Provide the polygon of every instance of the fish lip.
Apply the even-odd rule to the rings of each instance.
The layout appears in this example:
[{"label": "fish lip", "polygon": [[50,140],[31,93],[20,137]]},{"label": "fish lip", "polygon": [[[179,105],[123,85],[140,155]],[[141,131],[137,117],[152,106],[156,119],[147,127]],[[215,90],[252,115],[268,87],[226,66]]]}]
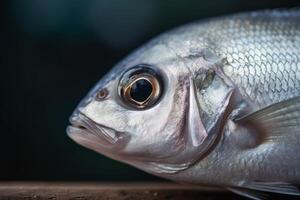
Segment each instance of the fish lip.
[{"label": "fish lip", "polygon": [[67,133],[70,137],[73,133],[86,134],[91,134],[98,137],[106,143],[113,144],[117,143],[118,140],[122,138],[120,132],[114,129],[95,122],[88,117],[82,113],[78,111],[78,112],[73,113],[69,120],[71,125],[70,124],[67,128]]}]

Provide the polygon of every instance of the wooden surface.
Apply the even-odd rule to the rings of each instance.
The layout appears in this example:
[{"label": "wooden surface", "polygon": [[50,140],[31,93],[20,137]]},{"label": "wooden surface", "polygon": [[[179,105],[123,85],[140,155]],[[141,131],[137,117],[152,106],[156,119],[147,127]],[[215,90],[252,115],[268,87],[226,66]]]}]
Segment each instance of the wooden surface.
[{"label": "wooden surface", "polygon": [[181,199],[188,200],[201,199],[205,200],[216,199],[237,199],[237,196],[220,189],[205,187],[186,186],[170,183],[64,183],[54,182],[50,183],[42,182],[2,182],[0,185],[0,199],[17,199],[28,200],[35,199],[33,200],[41,199],[56,200],[60,199],[62,200],[66,199],[73,200],[84,200],[88,199],[97,200],[152,200],[158,200],[162,199],[171,200],[177,200]]},{"label": "wooden surface", "polygon": [[[0,182],[0,200],[37,200],[41,199],[54,200],[89,200],[87,199],[96,200],[232,200],[230,199],[237,200],[241,199],[246,200],[246,198],[239,196],[221,189],[215,188],[197,186],[183,185],[172,183],[154,183],[150,182],[146,183],[101,183],[81,182],[77,183],[59,182]],[[268,199],[276,200],[279,199],[299,199],[299,197],[271,195]]]}]

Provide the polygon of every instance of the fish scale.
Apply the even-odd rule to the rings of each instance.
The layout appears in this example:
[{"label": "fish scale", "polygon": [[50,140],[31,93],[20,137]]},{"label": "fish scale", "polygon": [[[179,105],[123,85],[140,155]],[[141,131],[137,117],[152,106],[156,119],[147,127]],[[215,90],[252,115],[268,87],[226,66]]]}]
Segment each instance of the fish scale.
[{"label": "fish scale", "polygon": [[[248,98],[256,109],[259,109],[277,102],[296,96],[300,94],[300,13],[298,8],[292,11],[275,11],[255,12],[248,14],[240,14],[221,19],[213,19],[206,22],[194,23],[180,28],[165,34],[162,40],[166,38],[164,42],[182,58],[186,58],[186,62],[189,62],[190,55],[196,54],[205,49],[209,50],[215,54],[221,59],[226,59],[225,72],[237,86],[244,97]],[[199,68],[197,60],[189,65],[193,69]]]},{"label": "fish scale", "polygon": [[[295,97],[300,96],[300,10],[296,9],[293,11],[273,11],[257,12],[235,15],[224,18],[213,19],[205,22],[193,23],[170,32],[163,37],[164,43],[174,51],[179,56],[184,59],[193,72],[202,67],[200,62],[196,59],[190,60],[192,55],[198,55],[202,56],[201,51],[208,50],[214,53],[221,60],[225,59],[223,67],[225,73],[234,83],[239,90],[244,99],[248,100],[253,106],[256,111],[271,105]],[[282,146],[272,145],[263,145],[259,148],[260,153],[249,152],[245,152],[240,155],[240,149],[234,150],[230,143],[231,138],[225,138],[224,146],[220,145],[211,154],[205,161],[201,161],[195,166],[194,170],[187,171],[180,174],[178,179],[185,180],[187,176],[191,182],[198,182],[200,177],[209,182],[214,181],[232,180],[232,174],[237,174],[242,173],[244,177],[249,176],[268,179],[273,174],[277,174],[278,178],[284,179],[288,177],[299,177],[299,173],[298,168],[289,167],[289,170],[276,166],[280,163],[271,163],[276,157],[281,160],[288,159],[287,163],[297,162],[300,158],[297,154],[290,158],[290,154],[296,149],[291,150],[287,148],[290,144],[293,147],[298,146],[300,137],[295,130],[295,133],[291,133],[286,139],[282,139]],[[222,175],[218,174],[220,168],[224,170]],[[211,174],[216,176],[218,180],[213,180]],[[233,159],[237,159],[235,163],[231,163]],[[300,113],[294,113],[297,117]],[[289,145],[284,144],[289,141]],[[227,167],[232,165],[232,169]],[[227,159],[221,159],[227,156]],[[281,148],[285,149],[284,153]],[[232,159],[229,158],[231,153]]]},{"label": "fish scale", "polygon": [[[281,17],[274,13],[278,17],[272,20],[261,19],[258,15],[251,18],[248,23],[239,23],[239,19],[235,22],[231,19],[224,22],[219,34],[228,39],[224,41],[219,39],[220,43],[219,47],[214,49],[217,54],[227,58],[227,63],[224,67],[225,72],[234,82],[239,88],[241,93],[249,99],[258,109],[289,98],[300,95],[300,34],[300,15],[298,16],[299,21],[285,22],[285,16]],[[228,33],[226,32],[231,29]]]}]

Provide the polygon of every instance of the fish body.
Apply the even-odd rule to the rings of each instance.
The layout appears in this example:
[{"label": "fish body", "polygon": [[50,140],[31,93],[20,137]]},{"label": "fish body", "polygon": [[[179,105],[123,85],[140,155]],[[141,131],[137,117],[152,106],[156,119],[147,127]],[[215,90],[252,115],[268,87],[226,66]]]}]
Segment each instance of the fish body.
[{"label": "fish body", "polygon": [[299,190],[292,185],[300,183],[300,9],[252,12],[240,14],[193,23],[175,29],[161,35],[137,50],[115,66],[89,93],[76,109],[70,119],[72,124],[67,131],[70,137],[80,144],[114,159],[127,163],[152,174],[179,182],[197,184],[204,184],[225,187],[234,192],[256,199],[261,198],[254,190],[300,195]]}]

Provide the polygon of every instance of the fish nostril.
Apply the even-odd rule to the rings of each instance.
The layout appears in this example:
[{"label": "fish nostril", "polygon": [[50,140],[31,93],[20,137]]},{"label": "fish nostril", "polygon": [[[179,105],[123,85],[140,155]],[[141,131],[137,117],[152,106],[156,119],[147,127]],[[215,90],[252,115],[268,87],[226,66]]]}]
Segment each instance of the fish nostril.
[{"label": "fish nostril", "polygon": [[109,93],[107,89],[105,88],[102,89],[97,93],[96,98],[97,101],[102,101],[103,100],[107,97]]}]

